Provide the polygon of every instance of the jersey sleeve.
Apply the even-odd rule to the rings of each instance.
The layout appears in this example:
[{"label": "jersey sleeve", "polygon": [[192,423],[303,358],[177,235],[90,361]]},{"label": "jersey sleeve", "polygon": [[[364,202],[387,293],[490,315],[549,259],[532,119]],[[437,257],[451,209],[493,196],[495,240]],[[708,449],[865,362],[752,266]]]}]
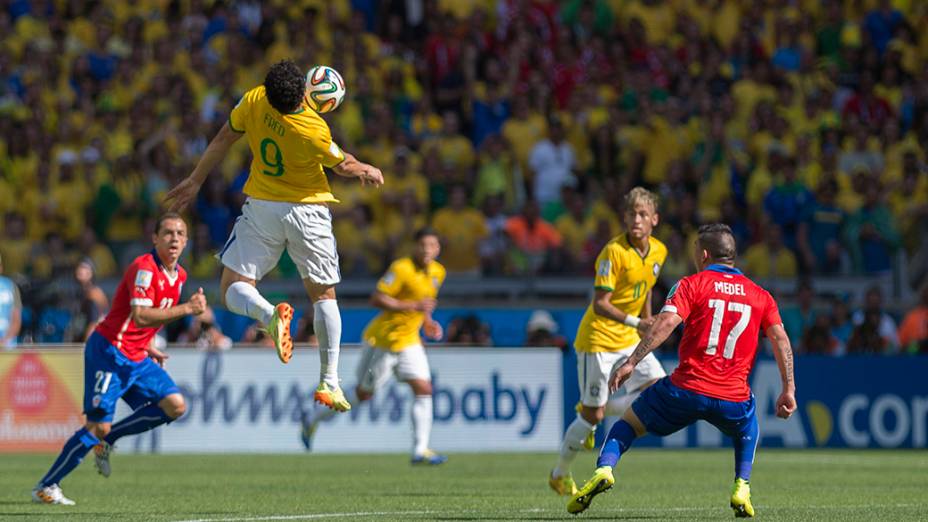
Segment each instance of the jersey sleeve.
[{"label": "jersey sleeve", "polygon": [[154,306],[155,293],[154,282],[154,275],[155,267],[144,263],[134,263],[127,271],[124,281],[129,288],[131,284],[130,299],[130,306],[139,306],[150,307]]},{"label": "jersey sleeve", "polygon": [[596,275],[594,279],[594,288],[598,290],[614,291],[622,266],[622,261],[615,249],[607,246],[600,253],[596,261]]},{"label": "jersey sleeve", "polygon": [[250,95],[252,91],[249,91],[243,96],[232,110],[229,117],[229,125],[232,130],[239,133],[244,133],[246,130],[246,123],[251,107]]},{"label": "jersey sleeve", "polygon": [[683,278],[674,285],[670,290],[668,294],[664,305],[660,312],[668,312],[677,314],[685,321],[691,312],[694,295],[693,286],[690,278]]},{"label": "jersey sleeve", "polygon": [[308,141],[314,160],[326,167],[333,167],[342,162],[345,158],[344,152],[340,148],[333,140],[330,130],[322,119],[317,122],[313,122],[310,126],[310,131],[308,137]]},{"label": "jersey sleeve", "polygon": [[394,297],[398,294],[404,283],[405,275],[405,270],[400,262],[393,262],[385,274],[379,280],[376,287],[377,291],[389,296]]},{"label": "jersey sleeve", "polygon": [[762,331],[766,331],[769,327],[783,323],[776,302],[769,292],[764,292],[766,303],[764,314],[762,318],[761,327]]}]

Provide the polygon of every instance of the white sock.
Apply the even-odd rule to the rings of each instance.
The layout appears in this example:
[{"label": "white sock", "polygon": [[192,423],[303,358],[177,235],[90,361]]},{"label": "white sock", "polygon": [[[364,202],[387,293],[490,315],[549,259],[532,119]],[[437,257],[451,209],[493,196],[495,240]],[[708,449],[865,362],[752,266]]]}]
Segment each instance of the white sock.
[{"label": "white sock", "polygon": [[411,414],[413,429],[413,456],[422,455],[428,447],[433,418],[433,400],[431,395],[426,396],[415,396],[413,401]]},{"label": "white sock", "polygon": [[578,414],[566,431],[561,445],[559,459],[557,464],[552,474],[556,477],[566,476],[570,474],[570,466],[582,448],[582,444],[585,438],[594,430],[594,426],[584,419]]},{"label": "white sock", "polygon": [[641,393],[641,389],[640,390],[625,394],[615,399],[608,401],[605,407],[605,415],[612,417],[621,417],[624,413],[638,397]]},{"label": "white sock", "polygon": [[319,344],[320,360],[320,380],[334,387],[338,387],[338,359],[340,347],[341,321],[337,300],[323,299],[314,303],[314,330]]},{"label": "white sock", "polygon": [[245,282],[239,281],[231,284],[228,288],[225,295],[225,302],[227,309],[237,314],[247,316],[260,322],[263,326],[267,326],[274,312],[274,306],[261,296],[255,286]]},{"label": "white sock", "polygon": [[[311,421],[313,424],[317,424],[335,416],[336,411],[322,404],[314,404],[313,407]],[[344,391],[345,397],[352,406],[356,407],[360,402],[357,397],[355,387],[351,387],[351,389]]]}]

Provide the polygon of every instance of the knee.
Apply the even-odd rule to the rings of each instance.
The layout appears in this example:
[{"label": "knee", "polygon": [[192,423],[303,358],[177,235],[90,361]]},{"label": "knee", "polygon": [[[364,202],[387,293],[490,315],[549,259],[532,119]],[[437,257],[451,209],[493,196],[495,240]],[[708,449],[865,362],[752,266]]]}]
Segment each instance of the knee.
[{"label": "knee", "polygon": [[373,392],[358,387],[356,390],[356,396],[360,402],[364,402],[368,400],[373,396]]},{"label": "knee", "polygon": [[421,380],[417,381],[410,381],[410,385],[412,389],[415,396],[432,396],[433,391],[432,385],[430,381],[424,381]]},{"label": "knee", "polygon": [[307,290],[310,298],[313,303],[323,300],[335,300],[336,296],[335,287],[330,285],[307,284]]},{"label": "knee", "polygon": [[111,429],[111,423],[100,423],[88,422],[85,427],[92,434],[97,438],[101,440],[108,435]]},{"label": "knee", "polygon": [[600,407],[590,407],[583,405],[580,414],[582,418],[591,424],[595,425],[600,423],[604,417],[604,408]]},{"label": "knee", "polygon": [[181,394],[172,394],[162,400],[159,405],[166,415],[174,419],[181,417],[186,411],[186,404]]}]

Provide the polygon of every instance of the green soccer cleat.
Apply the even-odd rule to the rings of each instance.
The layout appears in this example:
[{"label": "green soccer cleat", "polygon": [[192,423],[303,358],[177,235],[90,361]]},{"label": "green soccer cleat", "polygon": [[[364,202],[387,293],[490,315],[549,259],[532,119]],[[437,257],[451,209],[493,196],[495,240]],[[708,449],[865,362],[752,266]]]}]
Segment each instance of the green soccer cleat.
[{"label": "green soccer cleat", "polygon": [[610,489],[614,486],[615,482],[611,466],[604,466],[596,469],[593,475],[570,500],[567,505],[567,509],[568,513],[575,514],[581,513],[587,509],[595,496]]},{"label": "green soccer cleat", "polygon": [[755,512],[750,497],[750,486],[748,481],[740,478],[736,478],[733,487],[730,501],[730,505],[734,512],[736,518],[743,518],[754,517]]},{"label": "green soccer cleat", "polygon": [[351,405],[345,397],[340,387],[333,387],[321,381],[313,395],[314,401],[338,412],[346,412],[351,410]]},{"label": "green soccer cleat", "polygon": [[567,475],[559,477],[555,477],[553,471],[549,476],[548,483],[551,489],[561,496],[571,496],[577,493],[578,490],[574,480],[571,475]]},{"label": "green soccer cleat", "polygon": [[285,364],[289,362],[292,356],[293,350],[293,344],[290,332],[290,324],[294,314],[293,309],[288,303],[281,303],[275,306],[274,313],[267,326],[266,331],[273,341],[278,354],[279,359]]}]

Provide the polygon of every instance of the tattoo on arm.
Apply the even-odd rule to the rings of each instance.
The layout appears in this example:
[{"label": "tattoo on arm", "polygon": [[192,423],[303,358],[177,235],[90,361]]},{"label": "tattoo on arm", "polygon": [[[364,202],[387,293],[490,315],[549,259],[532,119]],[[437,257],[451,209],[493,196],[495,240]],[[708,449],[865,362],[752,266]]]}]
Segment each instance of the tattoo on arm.
[{"label": "tattoo on arm", "polygon": [[654,344],[652,335],[648,334],[644,339],[642,339],[636,349],[630,357],[630,362],[634,365],[638,364],[646,355],[652,351],[652,345]]}]

